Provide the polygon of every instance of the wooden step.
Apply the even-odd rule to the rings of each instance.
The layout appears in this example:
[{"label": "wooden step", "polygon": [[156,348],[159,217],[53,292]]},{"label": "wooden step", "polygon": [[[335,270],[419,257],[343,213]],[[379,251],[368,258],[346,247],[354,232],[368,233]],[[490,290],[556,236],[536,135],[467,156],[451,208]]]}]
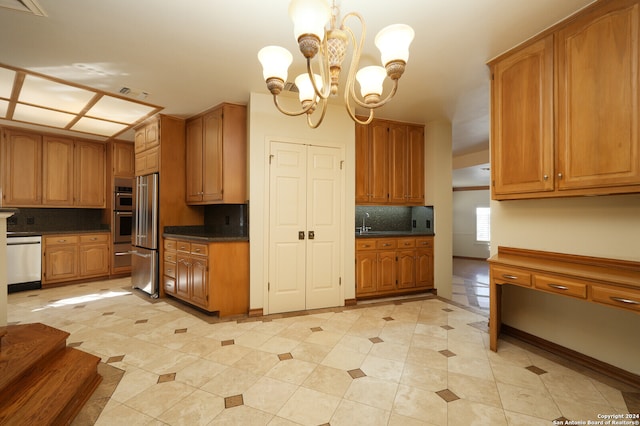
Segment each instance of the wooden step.
[{"label": "wooden step", "polygon": [[[70,423],[103,378],[96,372],[100,358],[76,349],[64,346],[52,352],[49,347],[59,345],[51,343],[57,339],[35,339],[45,344],[42,352],[47,352],[47,356],[31,355],[37,351],[31,343],[13,341],[17,347],[11,348],[4,341],[13,335],[10,327],[7,334],[3,339],[0,356],[3,361],[9,359],[8,353],[24,353],[23,348],[30,348],[27,352],[36,362],[26,368],[17,380],[13,380],[8,388],[0,388],[0,425],[62,425]],[[49,335],[57,335],[57,333],[45,330],[40,323],[36,329],[36,336]],[[9,364],[23,366],[26,362],[20,362],[11,358]],[[6,370],[5,362],[0,362],[3,366]],[[1,370],[0,375],[4,375]]]}]

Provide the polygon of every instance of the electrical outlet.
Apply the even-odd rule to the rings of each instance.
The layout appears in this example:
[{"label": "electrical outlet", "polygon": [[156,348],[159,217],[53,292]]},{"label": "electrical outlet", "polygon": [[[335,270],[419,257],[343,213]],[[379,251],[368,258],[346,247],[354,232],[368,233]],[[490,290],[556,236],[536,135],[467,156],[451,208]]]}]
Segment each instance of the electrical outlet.
[{"label": "electrical outlet", "polygon": [[34,225],[35,223],[35,218],[33,217],[27,217],[27,225]]},{"label": "electrical outlet", "polygon": [[8,218],[7,219],[7,224],[10,225],[17,225],[18,223],[18,218],[16,216],[12,216]]},{"label": "electrical outlet", "polygon": [[412,227],[415,228],[417,227],[417,222],[414,218],[412,221]]},{"label": "electrical outlet", "polygon": [[229,225],[230,223],[230,216],[226,215],[228,216],[225,216],[225,225]]}]

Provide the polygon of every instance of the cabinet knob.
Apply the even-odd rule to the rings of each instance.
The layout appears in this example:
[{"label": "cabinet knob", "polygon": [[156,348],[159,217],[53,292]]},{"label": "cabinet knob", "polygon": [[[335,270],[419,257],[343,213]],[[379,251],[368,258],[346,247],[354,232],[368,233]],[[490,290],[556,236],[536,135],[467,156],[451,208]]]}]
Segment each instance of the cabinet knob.
[{"label": "cabinet knob", "polygon": [[562,173],[558,173],[558,178],[561,179],[563,178],[563,174]]},{"label": "cabinet knob", "polygon": [[546,173],[543,177],[544,181],[547,181],[548,180],[548,176]]}]

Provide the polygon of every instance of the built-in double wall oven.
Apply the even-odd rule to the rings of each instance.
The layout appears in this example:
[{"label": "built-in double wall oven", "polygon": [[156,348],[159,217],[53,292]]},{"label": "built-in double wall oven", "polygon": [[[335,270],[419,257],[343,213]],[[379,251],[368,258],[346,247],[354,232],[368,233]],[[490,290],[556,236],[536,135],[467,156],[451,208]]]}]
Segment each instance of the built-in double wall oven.
[{"label": "built-in double wall oven", "polygon": [[115,178],[114,182],[113,237],[114,246],[113,253],[113,264],[116,271],[121,268],[127,268],[131,266],[131,243],[133,211],[133,192],[132,187],[133,183],[133,179],[127,178]]}]

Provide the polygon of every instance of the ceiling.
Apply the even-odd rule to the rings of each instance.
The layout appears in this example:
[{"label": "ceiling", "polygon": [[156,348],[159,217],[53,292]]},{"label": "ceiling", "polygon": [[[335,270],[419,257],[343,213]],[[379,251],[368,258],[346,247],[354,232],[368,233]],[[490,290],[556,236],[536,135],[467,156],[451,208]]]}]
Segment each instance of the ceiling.
[{"label": "ceiling", "polygon": [[[293,37],[293,27],[287,13],[289,0],[236,0],[227,2],[198,0],[82,0],[0,0],[0,62],[109,93],[119,94],[123,87],[129,88],[133,100],[145,93],[144,101],[162,107],[165,114],[188,117],[224,101],[248,103],[250,91],[268,94],[256,54],[265,45],[281,45],[294,53],[294,62],[289,72],[289,81],[305,69]],[[589,4],[593,0],[397,0],[391,1],[335,0],[343,15],[352,11],[360,12],[367,24],[367,38],[360,66],[378,64],[379,56],[372,39],[380,29],[391,23],[406,23],[414,28],[416,35],[410,49],[410,58],[395,98],[375,113],[379,117],[421,123],[439,120],[451,120],[453,128],[453,156],[487,149],[489,136],[489,74],[486,62]],[[42,13],[25,12],[25,4]]]}]

